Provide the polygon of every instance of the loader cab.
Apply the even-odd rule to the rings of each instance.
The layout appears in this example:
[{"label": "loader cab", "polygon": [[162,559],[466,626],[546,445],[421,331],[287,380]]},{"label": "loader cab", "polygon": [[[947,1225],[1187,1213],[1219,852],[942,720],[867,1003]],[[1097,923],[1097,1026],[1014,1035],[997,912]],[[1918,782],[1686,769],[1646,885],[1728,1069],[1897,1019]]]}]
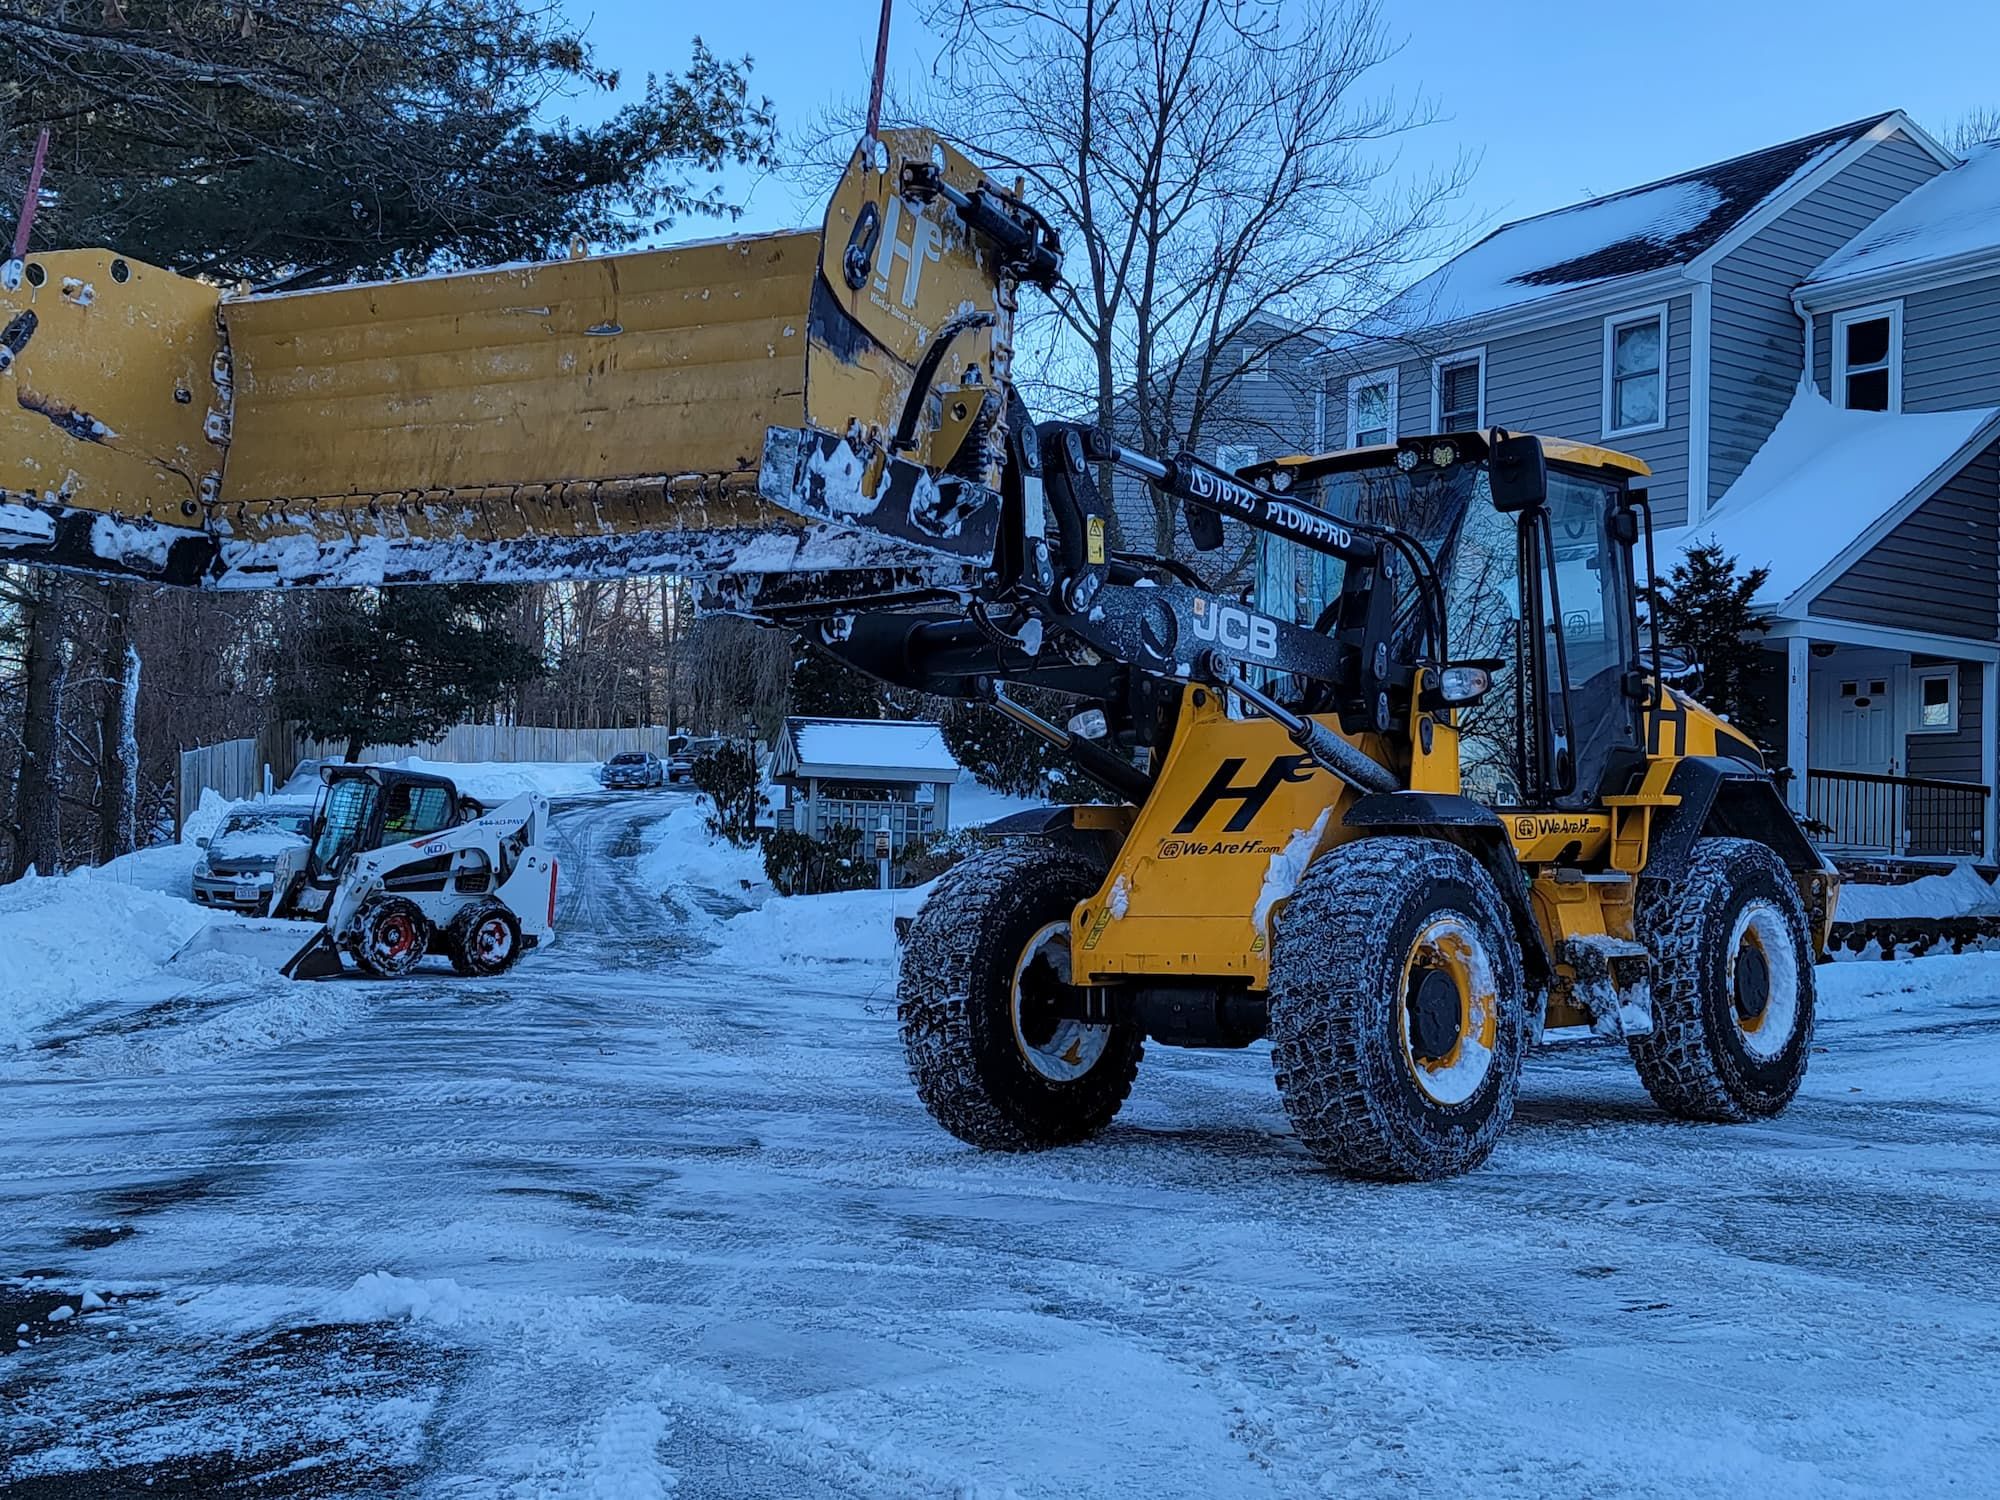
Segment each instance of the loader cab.
[{"label": "loader cab", "polygon": [[454,784],[443,777],[379,766],[329,765],[322,769],[323,789],[313,821],[307,879],[315,885],[330,886],[337,881],[350,855],[426,836],[460,822],[476,806],[460,796]]},{"label": "loader cab", "polygon": [[[1649,471],[1638,461],[1603,449],[1497,432],[1416,438],[1349,453],[1274,462],[1255,475],[1273,488],[1301,494],[1337,516],[1402,530],[1432,559],[1442,596],[1449,659],[1490,666],[1494,684],[1478,703],[1459,710],[1461,776],[1467,794],[1497,808],[1565,809],[1592,806],[1606,787],[1622,786],[1642,754],[1644,678],[1638,646],[1634,559],[1645,495],[1632,485]],[[1351,582],[1339,563],[1267,538],[1260,563],[1259,602],[1272,613],[1307,624]],[[1426,612],[1407,576],[1399,589],[1390,649],[1408,660],[1423,659],[1418,640]]]}]

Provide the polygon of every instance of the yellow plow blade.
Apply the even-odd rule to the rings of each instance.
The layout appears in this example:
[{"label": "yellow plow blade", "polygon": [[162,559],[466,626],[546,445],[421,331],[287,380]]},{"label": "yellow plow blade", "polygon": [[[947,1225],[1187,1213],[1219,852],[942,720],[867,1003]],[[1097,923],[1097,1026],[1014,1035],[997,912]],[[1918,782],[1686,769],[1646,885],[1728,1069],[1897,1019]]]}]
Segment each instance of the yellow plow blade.
[{"label": "yellow plow blade", "polygon": [[239,296],[99,249],[38,254],[0,276],[0,557],[223,588],[614,576],[631,573],[770,574],[868,569],[962,572],[992,559],[1013,288],[942,197],[915,203],[896,187],[906,162],[942,163],[945,182],[972,191],[981,174],[925,132],[890,133],[879,159],[857,152],[818,231],[734,237],[678,247],[283,294]]}]

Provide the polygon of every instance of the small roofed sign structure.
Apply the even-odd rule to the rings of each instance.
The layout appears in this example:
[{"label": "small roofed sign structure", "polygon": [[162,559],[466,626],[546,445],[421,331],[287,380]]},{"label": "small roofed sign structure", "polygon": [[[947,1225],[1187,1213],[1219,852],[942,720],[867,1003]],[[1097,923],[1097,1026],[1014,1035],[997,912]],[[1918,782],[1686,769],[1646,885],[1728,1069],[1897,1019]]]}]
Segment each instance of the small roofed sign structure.
[{"label": "small roofed sign structure", "polygon": [[899,854],[911,842],[948,832],[951,789],[961,769],[946,747],[939,724],[928,721],[886,721],[793,717],[786,719],[772,762],[772,782],[785,789],[785,803],[777,812],[777,826],[824,838],[831,828],[854,828],[871,837],[887,825],[893,853]]}]

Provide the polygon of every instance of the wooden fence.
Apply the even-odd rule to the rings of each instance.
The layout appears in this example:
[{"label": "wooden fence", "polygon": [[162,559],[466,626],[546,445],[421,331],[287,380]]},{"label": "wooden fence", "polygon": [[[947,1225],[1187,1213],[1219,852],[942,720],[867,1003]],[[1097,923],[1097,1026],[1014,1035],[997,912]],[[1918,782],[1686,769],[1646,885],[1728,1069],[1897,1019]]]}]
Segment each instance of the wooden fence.
[{"label": "wooden fence", "polygon": [[[665,758],[671,731],[662,725],[619,729],[567,729],[472,724],[455,726],[437,740],[419,744],[367,746],[359,756],[363,763],[379,763],[413,758],[452,763],[503,762],[599,763],[621,752],[649,750]],[[262,792],[267,768],[273,786],[279,786],[307,759],[344,759],[346,742],[300,739],[288,725],[277,725],[256,736],[182,751],[177,792],[180,825],[199,806],[204,790],[213,790],[228,800],[240,800]]]}]

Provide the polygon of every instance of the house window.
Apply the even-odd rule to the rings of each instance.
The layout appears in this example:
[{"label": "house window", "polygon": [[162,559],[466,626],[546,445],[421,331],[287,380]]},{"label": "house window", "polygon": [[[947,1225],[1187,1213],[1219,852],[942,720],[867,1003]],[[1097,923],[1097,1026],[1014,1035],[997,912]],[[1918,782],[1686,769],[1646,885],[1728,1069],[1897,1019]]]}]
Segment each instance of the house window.
[{"label": "house window", "polygon": [[1476,431],[1484,426],[1484,391],[1485,351],[1481,349],[1440,359],[1434,367],[1432,426],[1436,432]]},{"label": "house window", "polygon": [[1901,411],[1902,305],[1898,303],[1852,310],[1835,315],[1833,326],[1834,393],[1837,405],[1849,410],[1896,412]]},{"label": "house window", "polygon": [[1633,314],[1615,315],[1605,320],[1603,361],[1604,401],[1601,430],[1608,436],[1657,430],[1666,426],[1667,311],[1664,306]]},{"label": "house window", "polygon": [[1217,447],[1215,460],[1217,467],[1231,474],[1258,461],[1258,450],[1255,445],[1225,444]]},{"label": "house window", "polygon": [[1269,350],[1246,354],[1240,370],[1241,379],[1247,382],[1267,382],[1271,378],[1270,371],[1271,359]]},{"label": "house window", "polygon": [[1914,722],[1910,728],[1916,733],[1951,733],[1957,729],[1957,669],[1952,667],[1943,669],[1919,671],[1914,677]]},{"label": "house window", "polygon": [[1396,414],[1398,394],[1398,375],[1395,369],[1360,375],[1350,383],[1348,395],[1348,443],[1351,448],[1391,443],[1396,435]]}]

